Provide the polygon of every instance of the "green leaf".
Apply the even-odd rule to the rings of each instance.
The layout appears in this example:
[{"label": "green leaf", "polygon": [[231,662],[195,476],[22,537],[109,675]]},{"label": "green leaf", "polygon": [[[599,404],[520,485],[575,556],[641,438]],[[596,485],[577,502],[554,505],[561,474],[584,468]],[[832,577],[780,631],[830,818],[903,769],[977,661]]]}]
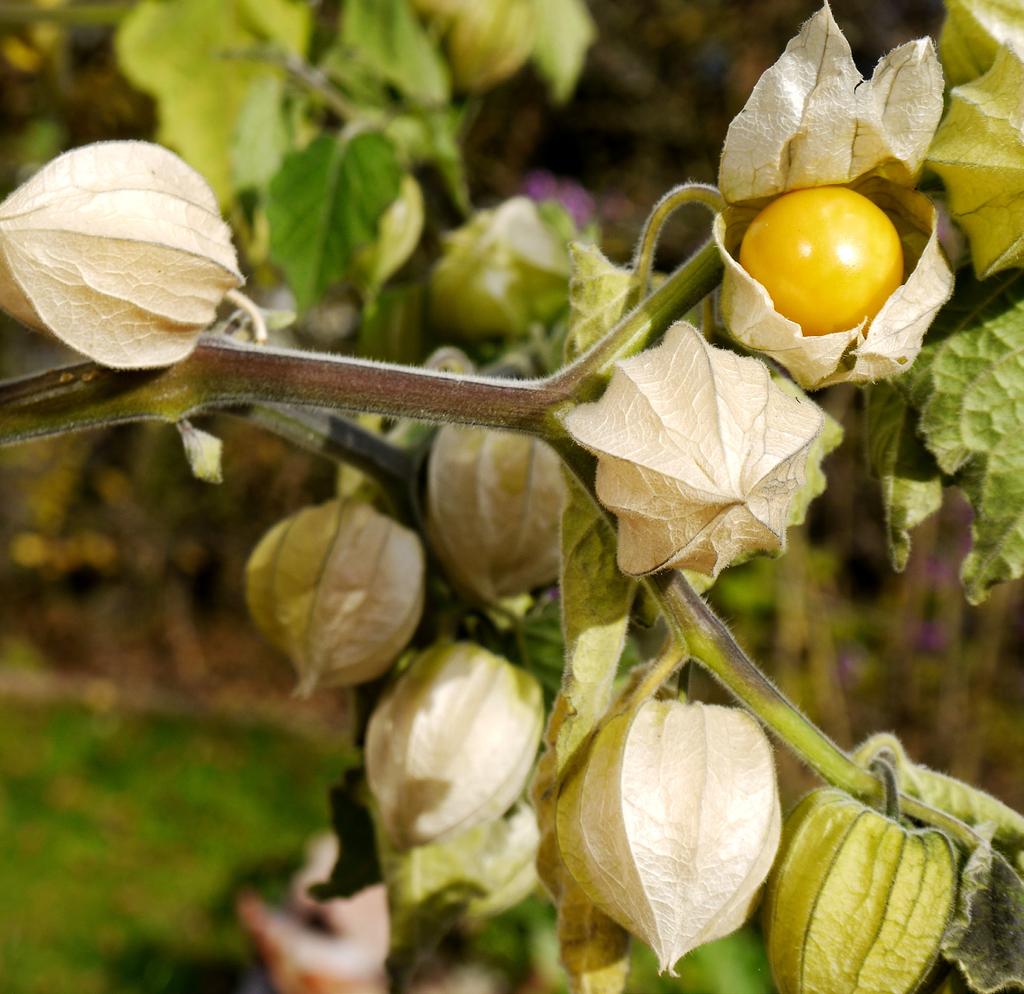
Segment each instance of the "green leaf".
[{"label": "green leaf", "polygon": [[980,279],[1005,269],[1024,265],[1024,64],[1016,53],[1006,48],[999,53],[990,71],[981,78],[952,90],[949,109],[937,131],[926,162],[941,178],[947,190],[950,213],[968,235],[974,268]]},{"label": "green leaf", "polygon": [[869,388],[867,405],[867,456],[872,471],[881,484],[890,559],[894,569],[901,573],[905,567],[910,553],[910,530],[941,508],[943,490],[941,473],[917,433],[918,416],[905,394],[890,383],[878,383]]},{"label": "green leaf", "polygon": [[[809,447],[805,467],[805,482],[794,495],[790,506],[788,527],[800,526],[805,521],[808,508],[813,500],[826,490],[827,480],[823,468],[823,460],[842,443],[844,433],[841,424],[822,409],[823,420],[822,429]],[[809,403],[815,403],[793,381],[785,377],[774,375],[773,382],[786,393]]]},{"label": "green leaf", "polygon": [[624,987],[629,958],[627,933],[592,904],[562,865],[555,834],[555,804],[561,781],[581,747],[586,743],[610,704],[613,684],[625,641],[636,582],[620,573],[616,563],[616,539],[612,527],[575,480],[566,473],[568,493],[562,521],[562,573],[561,578],[562,622],[566,656],[562,688],[554,704],[545,737],[546,750],[540,761],[532,792],[542,837],[536,866],[542,881],[555,898],[559,908],[558,930],[563,962],[575,994],[618,994]]},{"label": "green leaf", "polygon": [[948,85],[954,86],[971,80],[985,73],[991,66],[1000,48],[1012,44],[1024,52],[1024,10],[1018,0],[946,0],[946,16],[939,42],[939,51]]},{"label": "green leaf", "polygon": [[439,171],[455,204],[464,215],[471,213],[471,207],[460,142],[463,114],[463,109],[450,107],[437,110],[425,109],[395,116],[384,127],[385,132],[405,157],[415,163],[431,163]]},{"label": "green leaf", "polygon": [[533,59],[555,102],[564,103],[571,95],[582,69],[587,50],[596,37],[596,27],[584,0],[535,0],[536,33],[533,51]]},{"label": "green leaf", "polygon": [[133,6],[122,22],[115,41],[119,65],[130,81],[157,101],[159,121],[158,139],[176,150],[206,177],[223,204],[231,197],[231,152],[236,123],[253,79],[279,74],[279,70],[240,58],[226,58],[258,45],[273,44],[299,56],[305,52],[310,30],[310,6],[300,0],[145,0]]},{"label": "green leaf", "polygon": [[444,104],[450,99],[450,82],[446,64],[424,27],[416,17],[407,0],[346,0],[343,11],[342,45],[386,81],[417,102]]},{"label": "green leaf", "polygon": [[1024,403],[1024,280],[1016,273],[982,285],[962,273],[955,297],[938,318],[910,379],[911,400],[921,408],[920,431],[943,473],[953,475],[973,507],[972,548],[962,565],[961,576],[969,602],[980,603],[992,585],[1024,575],[1024,438],[1018,413]]},{"label": "green leaf", "polygon": [[611,263],[596,246],[573,241],[569,246],[571,269],[569,292],[570,311],[569,328],[566,340],[566,358],[570,360],[594,344],[622,317],[632,284],[632,273]]},{"label": "green leaf", "polygon": [[374,823],[365,804],[365,786],[360,769],[347,772],[344,782],[331,789],[330,800],[333,828],[339,842],[339,855],[328,880],[311,888],[310,893],[319,900],[350,897],[357,892],[381,880],[381,869],[377,854]]},{"label": "green leaf", "polygon": [[385,209],[398,197],[402,175],[392,143],[380,133],[362,132],[350,138],[322,135],[304,149],[288,156],[270,185],[267,212],[271,230],[271,256],[283,268],[301,311],[317,302],[329,285],[345,276],[354,251],[376,239],[378,223]]},{"label": "green leaf", "polygon": [[419,243],[424,221],[424,204],[422,190],[412,174],[406,174],[401,180],[399,197],[391,203],[380,217],[376,239],[370,244],[359,249],[354,259],[353,276],[369,297],[376,295],[385,282],[405,264]]},{"label": "green leaf", "polygon": [[387,287],[365,306],[359,331],[358,350],[360,356],[395,363],[416,364],[422,361],[425,353],[424,342],[426,315],[426,287],[420,283],[411,285]]},{"label": "green leaf", "polygon": [[961,876],[957,908],[943,941],[943,956],[958,966],[965,976],[971,989],[979,994],[1019,991],[1024,989],[1024,882],[1004,858],[987,844],[979,845],[967,862]]},{"label": "green leaf", "polygon": [[291,143],[290,131],[284,105],[285,86],[279,76],[263,75],[252,80],[239,112],[231,147],[231,174],[233,189],[240,191],[253,189],[262,191],[277,172]]},{"label": "green leaf", "polygon": [[457,921],[466,916],[485,917],[497,914],[526,897],[536,884],[534,864],[537,847],[537,826],[532,810],[522,805],[504,818],[477,826],[448,841],[396,851],[382,841],[384,877],[387,885],[391,920],[391,952],[388,969],[396,976],[404,976],[424,953],[432,949]]}]

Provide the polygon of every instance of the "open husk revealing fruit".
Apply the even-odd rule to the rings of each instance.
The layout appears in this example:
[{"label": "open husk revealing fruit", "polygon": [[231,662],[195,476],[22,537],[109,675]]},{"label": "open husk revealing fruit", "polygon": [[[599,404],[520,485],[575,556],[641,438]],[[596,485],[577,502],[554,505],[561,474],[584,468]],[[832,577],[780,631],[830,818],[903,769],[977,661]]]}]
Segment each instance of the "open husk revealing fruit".
[{"label": "open husk revealing fruit", "polygon": [[[805,390],[845,381],[867,382],[899,375],[915,360],[929,324],[952,291],[952,274],[939,246],[936,211],[927,198],[913,190],[942,111],[944,82],[931,39],[920,39],[898,47],[879,62],[870,80],[863,80],[855,65],[848,44],[826,5],[805,24],[777,62],[762,75],[743,110],[729,126],[720,164],[719,186],[727,207],[715,219],[713,231],[724,265],[721,312],[731,334],[744,347],[768,355],[785,367]],[[868,198],[888,216],[902,242],[904,278],[873,317],[828,334],[804,335],[800,325],[777,311],[769,292],[739,264],[740,246],[747,229],[764,207],[791,191],[828,186],[848,187]],[[821,287],[823,304],[829,289]]]}]

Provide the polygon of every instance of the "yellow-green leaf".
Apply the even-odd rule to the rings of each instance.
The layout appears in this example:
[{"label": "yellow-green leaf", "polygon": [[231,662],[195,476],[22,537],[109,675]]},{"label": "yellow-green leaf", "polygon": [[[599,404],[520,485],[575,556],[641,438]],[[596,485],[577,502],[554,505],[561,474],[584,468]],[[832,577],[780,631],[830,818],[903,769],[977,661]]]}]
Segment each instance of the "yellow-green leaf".
[{"label": "yellow-green leaf", "polygon": [[236,57],[257,46],[270,44],[300,56],[305,52],[310,30],[310,6],[300,0],[144,0],[134,6],[123,21],[115,39],[119,64],[130,81],[157,101],[159,121],[158,139],[176,150],[207,178],[222,204],[231,198],[231,148],[236,122],[253,79],[279,71],[265,64]]},{"label": "yellow-green leaf", "polygon": [[946,16],[939,42],[939,54],[949,85],[956,85],[972,80],[985,73],[992,65],[1000,48],[1011,44],[1024,51],[1024,7],[1016,0],[946,0]]},{"label": "yellow-green leaf", "polygon": [[981,280],[1003,269],[1024,265],[1024,64],[1014,51],[1002,48],[987,74],[952,91],[949,109],[940,126],[928,154],[928,165],[943,179],[948,195],[950,212],[967,234],[975,271]]}]

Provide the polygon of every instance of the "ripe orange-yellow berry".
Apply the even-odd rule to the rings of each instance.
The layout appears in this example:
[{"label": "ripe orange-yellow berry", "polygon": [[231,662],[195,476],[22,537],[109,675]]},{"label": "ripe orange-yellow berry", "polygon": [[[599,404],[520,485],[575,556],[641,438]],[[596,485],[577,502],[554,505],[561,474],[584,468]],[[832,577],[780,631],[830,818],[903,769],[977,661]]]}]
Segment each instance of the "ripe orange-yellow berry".
[{"label": "ripe orange-yellow berry", "polygon": [[740,265],[767,290],[777,312],[800,325],[804,335],[821,335],[847,330],[873,318],[896,288],[903,282],[903,254],[899,236],[890,218],[866,197],[845,187],[818,187],[794,191],[780,196],[761,211],[748,228],[740,248]]}]

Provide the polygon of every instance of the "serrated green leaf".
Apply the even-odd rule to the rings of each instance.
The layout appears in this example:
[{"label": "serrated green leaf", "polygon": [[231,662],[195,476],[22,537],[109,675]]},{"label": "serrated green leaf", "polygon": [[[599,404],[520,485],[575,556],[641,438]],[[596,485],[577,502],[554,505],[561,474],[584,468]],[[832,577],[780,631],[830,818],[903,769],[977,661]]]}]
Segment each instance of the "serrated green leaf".
[{"label": "serrated green leaf", "polygon": [[622,317],[632,284],[632,273],[611,263],[596,246],[573,241],[569,246],[571,268],[569,292],[570,311],[569,330],[566,339],[566,358],[570,360],[597,342]]},{"label": "serrated green leaf", "polygon": [[382,880],[381,869],[377,854],[374,822],[365,804],[365,787],[360,771],[350,771],[342,782],[330,791],[330,802],[333,828],[338,840],[339,854],[328,880],[311,888],[311,893],[319,900],[351,897],[354,893]]},{"label": "serrated green leaf", "polygon": [[536,15],[536,33],[532,57],[555,103],[564,103],[571,95],[582,69],[587,50],[596,37],[596,27],[584,0],[534,0]]},{"label": "serrated green leaf", "polygon": [[946,16],[939,42],[939,53],[948,84],[954,86],[978,77],[990,68],[1000,48],[1012,44],[1024,52],[1024,9],[1018,0],[946,0]]},{"label": "serrated green leaf", "polygon": [[354,251],[376,239],[378,223],[384,211],[398,197],[402,174],[392,143],[380,133],[362,132],[350,138],[322,135],[304,149],[288,156],[269,186],[267,214],[271,230],[271,256],[283,269],[302,311],[318,301],[328,286],[345,275]]},{"label": "serrated green leaf", "polygon": [[450,83],[446,63],[424,27],[416,17],[407,0],[346,0],[343,11],[342,44],[355,57],[407,96],[418,102],[444,104],[450,99]]},{"label": "serrated green leaf", "polygon": [[986,76],[952,90],[950,105],[929,150],[927,163],[942,179],[947,191],[950,212],[968,235],[975,272],[983,279],[999,271],[1024,264],[1024,62],[1010,49],[1002,49]]},{"label": "serrated green leaf", "polygon": [[263,75],[252,80],[239,111],[231,147],[231,174],[233,189],[240,191],[252,189],[262,190],[277,172],[290,145],[290,131],[284,108],[285,83],[279,76]]},{"label": "serrated green leaf", "polygon": [[938,318],[910,385],[911,401],[921,408],[920,432],[942,471],[954,477],[973,507],[972,548],[962,565],[961,576],[969,602],[980,603],[992,585],[1024,575],[1024,439],[1018,413],[1024,403],[1024,279],[1017,273],[981,285],[962,273],[954,299]]},{"label": "serrated green leaf", "polygon": [[881,485],[890,560],[894,569],[901,573],[905,567],[910,553],[910,530],[941,508],[943,491],[941,474],[933,458],[925,448],[917,432],[917,413],[911,406],[905,394],[889,383],[879,383],[872,386],[868,393],[866,425],[867,431],[866,446],[869,466]]},{"label": "serrated green leaf", "polygon": [[962,872],[956,911],[944,938],[942,948],[943,956],[958,966],[965,976],[971,989],[979,994],[997,994],[1024,990],[1024,882],[1005,859],[988,844],[982,844],[973,852]]},{"label": "serrated green leaf", "polygon": [[130,81],[157,101],[159,121],[158,140],[175,149],[206,177],[223,204],[231,198],[231,148],[237,119],[253,79],[280,73],[268,65],[233,57],[257,45],[274,44],[299,56],[305,52],[310,30],[310,6],[300,0],[145,0],[133,6],[122,22],[115,39],[119,65]]}]

